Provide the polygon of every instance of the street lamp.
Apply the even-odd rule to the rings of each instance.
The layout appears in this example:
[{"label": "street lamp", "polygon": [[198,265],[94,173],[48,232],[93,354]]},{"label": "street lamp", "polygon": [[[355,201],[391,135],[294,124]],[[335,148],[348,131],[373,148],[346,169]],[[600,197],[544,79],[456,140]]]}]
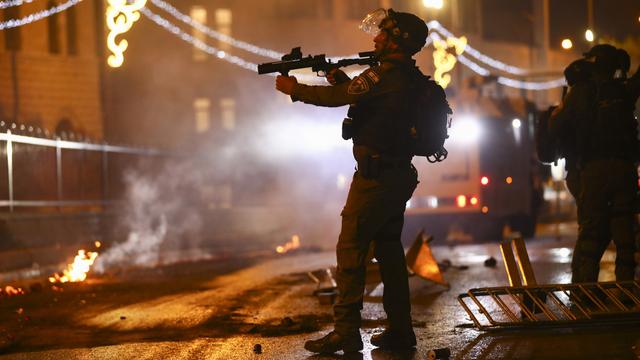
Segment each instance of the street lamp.
[{"label": "street lamp", "polygon": [[423,0],[423,5],[427,8],[438,9],[442,9],[442,8],[444,4],[444,0]]},{"label": "street lamp", "polygon": [[594,40],[594,34],[592,30],[591,29],[587,29],[585,32],[585,39],[589,42],[593,42]]},{"label": "street lamp", "polygon": [[564,39],[561,44],[562,48],[566,50],[571,49],[573,46],[573,44],[571,40],[569,39]]}]

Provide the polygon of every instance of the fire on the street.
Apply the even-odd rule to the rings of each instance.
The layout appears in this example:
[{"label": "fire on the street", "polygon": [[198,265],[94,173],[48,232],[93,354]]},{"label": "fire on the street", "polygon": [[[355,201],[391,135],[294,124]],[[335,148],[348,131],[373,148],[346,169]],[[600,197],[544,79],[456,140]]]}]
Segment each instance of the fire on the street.
[{"label": "fire on the street", "polygon": [[282,254],[294,249],[296,249],[300,247],[300,237],[297,235],[293,235],[291,239],[292,240],[288,242],[283,246],[279,246],[276,248],[276,252]]},{"label": "fire on the street", "polygon": [[4,295],[11,296],[21,295],[25,294],[24,290],[21,288],[16,288],[12,286],[7,286],[3,289],[4,288],[0,287],[0,295]]},{"label": "fire on the street", "polygon": [[98,252],[85,252],[85,250],[79,250],[77,255],[75,257],[73,263],[69,264],[63,272],[62,276],[56,273],[51,277],[49,277],[49,281],[52,283],[80,282],[85,280],[90,269],[98,255]]}]

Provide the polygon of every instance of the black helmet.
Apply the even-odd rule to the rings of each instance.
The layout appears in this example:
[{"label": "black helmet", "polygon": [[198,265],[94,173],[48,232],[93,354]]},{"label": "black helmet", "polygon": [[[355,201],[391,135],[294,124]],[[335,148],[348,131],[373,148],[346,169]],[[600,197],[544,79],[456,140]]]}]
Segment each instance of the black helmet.
[{"label": "black helmet", "polygon": [[412,55],[420,51],[425,45],[429,30],[425,22],[414,14],[401,12],[397,12],[392,9],[385,10],[379,9],[365,16],[360,28],[365,31],[371,33],[375,30],[381,30],[386,32],[406,51]]},{"label": "black helmet", "polygon": [[620,71],[621,70],[626,74],[630,69],[630,56],[626,50],[618,48],[617,51],[619,67]]},{"label": "black helmet", "polygon": [[589,80],[592,76],[594,72],[595,65],[585,59],[578,59],[570,64],[564,71],[564,74],[568,85],[573,86],[578,83]]},{"label": "black helmet", "polygon": [[592,47],[588,52],[583,54],[587,59],[591,58],[595,58],[596,70],[605,74],[609,75],[613,75],[616,70],[620,68],[620,55],[617,48],[611,45],[607,44],[599,44]]}]

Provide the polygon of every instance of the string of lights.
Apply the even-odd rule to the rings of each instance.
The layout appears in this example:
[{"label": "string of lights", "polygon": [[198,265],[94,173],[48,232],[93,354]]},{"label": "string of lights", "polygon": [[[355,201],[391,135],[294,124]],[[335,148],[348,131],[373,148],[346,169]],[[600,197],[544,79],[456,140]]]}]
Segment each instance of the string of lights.
[{"label": "string of lights", "polygon": [[266,49],[243,41],[238,40],[230,36],[214,30],[207,26],[195,20],[186,14],[182,13],[170,4],[161,0],[151,0],[149,1],[159,8],[165,11],[175,18],[192,27],[212,38],[229,44],[233,46],[258,55],[279,60],[285,54],[270,49]]},{"label": "string of lights", "polygon": [[[466,46],[465,52],[481,62],[494,68],[504,72],[509,73],[516,75],[525,75],[531,72],[528,70],[506,64],[498,60],[492,58],[480,52],[476,49],[469,45]],[[458,37],[451,32],[443,26],[436,20],[433,20],[428,23],[429,28],[433,29],[446,37]]]},{"label": "string of lights", "polygon": [[68,1],[59,5],[51,7],[51,8],[34,13],[19,19],[11,19],[0,23],[0,30],[3,30],[25,25],[29,24],[60,12],[64,11],[73,6],[79,3],[84,0],[68,0]]},{"label": "string of lights", "polygon": [[[547,90],[563,86],[567,83],[564,78],[559,78],[546,81],[523,81],[501,76],[497,76],[497,82],[503,85],[519,89],[534,90]],[[492,72],[487,69],[472,61],[463,54],[457,56],[458,61],[476,73],[482,76],[490,76]],[[437,33],[431,33],[430,36],[436,41],[443,41],[442,37]],[[467,45],[464,52],[466,53],[469,46]]]},{"label": "string of lights", "polygon": [[9,0],[7,1],[0,1],[0,9],[3,9],[11,7],[18,6],[22,5],[24,3],[30,3],[34,1],[35,0]]},{"label": "string of lights", "polygon": [[187,33],[161,16],[154,13],[146,7],[145,7],[140,10],[146,17],[175,35],[184,41],[188,42],[199,49],[217,58],[239,66],[245,69],[257,72],[257,64],[245,60],[237,56],[230,55],[223,51],[207,44]]},{"label": "string of lights", "polygon": [[564,78],[560,78],[547,81],[539,82],[522,81],[508,78],[501,76],[497,78],[497,82],[503,85],[516,88],[530,90],[547,90],[560,87],[566,85],[566,82]]},{"label": "string of lights", "polygon": [[[155,23],[184,41],[189,43],[208,54],[214,56],[219,59],[223,60],[253,72],[257,72],[257,64],[253,63],[235,55],[231,55],[221,50],[209,45],[187,33],[177,26],[161,16],[152,12],[149,8],[145,7],[140,10],[140,12]],[[302,80],[312,82],[318,82],[320,78],[316,76],[305,74],[298,74],[297,77]],[[268,74],[272,76],[276,76],[276,74]]]}]

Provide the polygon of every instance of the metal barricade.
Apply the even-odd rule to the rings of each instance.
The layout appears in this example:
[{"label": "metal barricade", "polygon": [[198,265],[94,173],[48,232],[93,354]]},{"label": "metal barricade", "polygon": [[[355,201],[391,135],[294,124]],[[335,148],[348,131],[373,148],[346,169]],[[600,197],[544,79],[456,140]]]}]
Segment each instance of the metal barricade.
[{"label": "metal barricade", "polygon": [[[458,301],[478,329],[483,330],[490,330],[510,328],[541,327],[566,327],[632,323],[640,322],[640,284],[636,281],[540,285],[536,283],[524,242],[520,237],[500,245],[510,286],[471,289],[467,293],[458,295]],[[515,257],[513,251],[517,252]]]}]

